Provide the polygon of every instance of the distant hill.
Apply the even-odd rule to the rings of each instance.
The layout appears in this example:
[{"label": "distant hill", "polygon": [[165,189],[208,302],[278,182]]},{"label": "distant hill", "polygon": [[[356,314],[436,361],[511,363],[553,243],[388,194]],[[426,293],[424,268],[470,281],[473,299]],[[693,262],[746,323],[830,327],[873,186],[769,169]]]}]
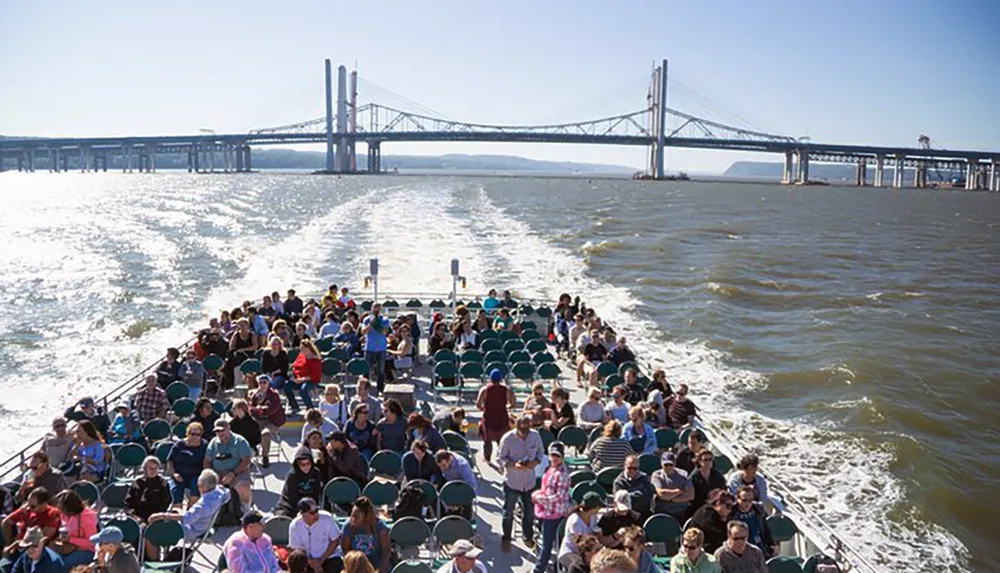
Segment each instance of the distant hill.
[{"label": "distant hill", "polygon": [[[615,165],[535,160],[516,156],[450,154],[438,156],[387,155],[382,158],[383,170],[432,170],[513,171],[556,172],[594,174],[631,174],[636,170],[631,167]],[[325,152],[315,151],[299,151],[278,148],[266,149],[252,148],[252,164],[254,169],[299,169],[318,170],[325,168]],[[157,169],[187,169],[187,159],[186,154],[158,154],[156,160]],[[36,157],[36,169],[48,169],[48,156],[43,154]],[[121,158],[117,156],[108,156],[108,168],[121,168]],[[75,154],[68,157],[70,170],[76,168],[78,159]],[[7,157],[5,163],[8,169],[16,166],[15,158]],[[359,167],[363,168],[367,157],[359,154],[358,161]],[[222,167],[221,155],[216,155],[216,167]]]}]

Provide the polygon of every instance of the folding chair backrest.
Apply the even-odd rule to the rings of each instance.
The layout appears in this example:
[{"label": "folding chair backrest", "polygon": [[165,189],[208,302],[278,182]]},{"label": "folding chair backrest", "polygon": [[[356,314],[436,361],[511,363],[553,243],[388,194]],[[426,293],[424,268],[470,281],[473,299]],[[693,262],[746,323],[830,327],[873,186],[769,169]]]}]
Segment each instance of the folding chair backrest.
[{"label": "folding chair backrest", "polygon": [[150,442],[154,442],[165,439],[170,436],[171,427],[167,420],[159,419],[158,418],[147,421],[143,426],[143,434]]},{"label": "folding chair backrest", "polygon": [[402,472],[402,457],[397,452],[389,450],[381,450],[372,457],[369,463],[370,468],[374,474],[390,477],[394,477],[399,476]]},{"label": "folding chair backrest", "polygon": [[157,458],[158,458],[164,466],[167,462],[167,458],[172,447],[173,443],[165,441],[157,444],[154,451]]},{"label": "folding chair backrest", "polygon": [[[181,525],[178,521],[155,521],[147,526],[143,534],[143,540],[158,548],[167,548],[175,546],[182,542],[184,538],[184,531]],[[145,559],[145,555],[143,555],[143,562]]]},{"label": "folding chair backrest", "polygon": [[123,510],[126,506],[125,502],[130,486],[128,482],[114,482],[105,487],[101,494],[101,499],[104,506],[110,510],[115,511]]},{"label": "folding chair backrest", "polygon": [[114,526],[120,529],[123,533],[123,542],[131,545],[134,549],[138,550],[141,537],[141,527],[138,521],[134,518],[127,516],[120,516],[110,519],[105,525],[105,527]]},{"label": "folding chair backrest", "polygon": [[210,354],[206,356],[202,364],[205,370],[210,372],[215,371],[219,369],[223,366],[224,362],[223,358],[215,354]]},{"label": "folding chair backrest", "polygon": [[167,386],[166,390],[168,401],[172,404],[178,400],[189,396],[189,390],[187,384],[176,380]]},{"label": "folding chair backrest", "polygon": [[271,539],[274,546],[287,546],[289,542],[289,528],[293,519],[283,516],[274,516],[266,520],[265,525],[265,531]]},{"label": "folding chair backrest", "polygon": [[390,507],[397,501],[399,494],[399,490],[395,483],[376,481],[371,481],[365,487],[362,494],[370,499],[373,505],[377,507]]},{"label": "folding chair backrest", "polygon": [[96,485],[88,481],[81,480],[75,482],[70,485],[70,489],[77,493],[85,503],[92,507],[96,505],[100,500],[100,492]]},{"label": "folding chair backrest", "polygon": [[405,548],[418,547],[424,544],[431,534],[430,528],[425,520],[415,517],[404,517],[393,523],[390,529],[390,539],[396,545]]},{"label": "folding chair backrest", "polygon": [[329,481],[324,488],[323,493],[323,499],[335,504],[352,504],[361,494],[361,489],[355,481],[346,477],[337,477]]},{"label": "folding chair backrest", "polygon": [[[186,396],[175,400],[172,405],[172,410],[177,417],[182,418],[186,418],[192,415],[195,409],[195,402]],[[184,389],[187,389],[186,385]]]},{"label": "folding chair backrest", "polygon": [[460,539],[471,540],[474,534],[473,528],[470,522],[463,517],[459,516],[448,516],[438,521],[434,527],[433,532],[433,536],[437,541],[439,545],[450,545]]}]

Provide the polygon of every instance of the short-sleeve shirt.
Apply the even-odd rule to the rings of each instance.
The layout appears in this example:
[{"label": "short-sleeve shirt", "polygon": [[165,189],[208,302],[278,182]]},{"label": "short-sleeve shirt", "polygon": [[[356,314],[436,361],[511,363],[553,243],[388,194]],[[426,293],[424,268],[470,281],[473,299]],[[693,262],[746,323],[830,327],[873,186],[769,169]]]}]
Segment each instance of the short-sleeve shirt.
[{"label": "short-sleeve shirt", "polygon": [[568,418],[568,421],[561,427],[572,426],[576,425],[575,414],[572,407],[567,401],[559,411],[558,410],[557,417],[558,419]]},{"label": "short-sleeve shirt", "polygon": [[[651,482],[654,487],[658,489],[678,489],[683,490],[692,485],[691,481],[679,471],[675,470],[671,476],[667,476],[665,472],[661,469],[653,472],[651,476]],[[676,503],[663,500],[658,497],[654,497],[654,507],[656,512],[661,512],[674,513],[685,509],[690,505],[686,502]]]},{"label": "short-sleeve shirt", "polygon": [[622,528],[634,525],[642,527],[642,523],[640,514],[634,510],[621,514],[613,510],[609,510],[600,517],[597,524],[600,529],[602,534],[606,536],[611,536],[615,534]]},{"label": "short-sleeve shirt", "polygon": [[177,442],[172,446],[168,454],[167,460],[173,463],[175,472],[187,479],[192,479],[198,477],[203,468],[203,461],[205,457],[208,445],[205,440],[201,440],[199,445],[193,447],[188,445],[184,441]]},{"label": "short-sleeve shirt", "polygon": [[212,469],[221,476],[227,473],[234,471],[244,457],[250,457],[252,453],[251,447],[245,438],[232,432],[228,443],[223,444],[218,437],[213,438],[209,443],[206,450],[206,456],[211,459]]},{"label": "short-sleeve shirt", "polygon": [[[365,335],[364,350],[370,352],[387,351],[387,345],[386,332],[389,328],[388,321],[385,317],[372,315],[365,318],[362,324],[362,328],[366,327],[377,319],[379,322]],[[379,327],[376,331],[375,326]]]}]

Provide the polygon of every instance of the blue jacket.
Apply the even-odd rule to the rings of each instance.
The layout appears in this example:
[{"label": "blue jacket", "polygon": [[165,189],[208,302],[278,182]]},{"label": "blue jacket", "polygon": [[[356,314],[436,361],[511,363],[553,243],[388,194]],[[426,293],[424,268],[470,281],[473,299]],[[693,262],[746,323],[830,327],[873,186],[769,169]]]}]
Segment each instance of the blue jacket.
[{"label": "blue jacket", "polygon": [[68,570],[61,556],[51,549],[47,547],[44,549],[39,561],[32,572],[32,565],[26,550],[20,556],[15,562],[11,569],[11,573],[66,573]]},{"label": "blue jacket", "polygon": [[643,443],[641,448],[637,447],[634,441],[640,439],[638,435],[634,430],[633,422],[628,422],[623,429],[623,439],[629,442],[637,454],[655,454],[657,447],[657,442],[655,436],[655,431],[647,424],[643,424],[644,428]]}]

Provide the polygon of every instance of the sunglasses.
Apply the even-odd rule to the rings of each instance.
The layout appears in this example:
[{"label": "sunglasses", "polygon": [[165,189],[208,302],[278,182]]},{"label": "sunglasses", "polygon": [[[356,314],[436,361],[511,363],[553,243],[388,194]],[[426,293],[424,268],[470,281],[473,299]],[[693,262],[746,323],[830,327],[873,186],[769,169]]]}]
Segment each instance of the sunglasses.
[{"label": "sunglasses", "polygon": [[744,535],[740,536],[731,536],[730,538],[736,541],[743,541],[748,539],[748,536]]},{"label": "sunglasses", "polygon": [[700,547],[699,545],[695,545],[683,544],[683,548],[688,551],[693,550],[699,549]]}]

